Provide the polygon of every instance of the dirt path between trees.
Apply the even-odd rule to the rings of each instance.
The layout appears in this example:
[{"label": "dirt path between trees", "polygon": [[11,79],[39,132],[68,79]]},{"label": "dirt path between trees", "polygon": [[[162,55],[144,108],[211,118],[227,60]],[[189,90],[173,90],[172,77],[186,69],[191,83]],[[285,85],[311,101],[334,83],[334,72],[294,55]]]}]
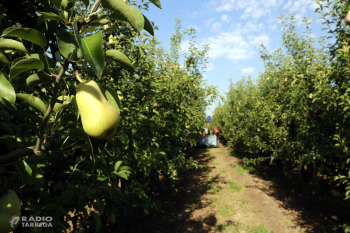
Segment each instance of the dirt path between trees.
[{"label": "dirt path between trees", "polygon": [[275,168],[265,171],[256,171],[251,173],[243,169],[241,159],[232,155],[232,149],[224,148],[220,143],[220,148],[202,149],[193,148],[189,155],[193,156],[199,163],[208,166],[203,169],[191,169],[179,175],[178,184],[178,192],[173,195],[159,193],[157,197],[163,202],[164,213],[144,215],[124,221],[119,221],[111,227],[109,232],[130,233],[180,233],[193,232],[197,233],[218,232],[262,233],[267,232],[281,233],[298,232],[308,233],[315,232],[344,232],[341,225],[350,220],[350,207],[349,202],[343,201],[344,194],[328,188],[322,188],[328,191],[322,196],[309,193],[308,189],[303,189],[301,177],[297,171],[293,174],[284,176]]}]

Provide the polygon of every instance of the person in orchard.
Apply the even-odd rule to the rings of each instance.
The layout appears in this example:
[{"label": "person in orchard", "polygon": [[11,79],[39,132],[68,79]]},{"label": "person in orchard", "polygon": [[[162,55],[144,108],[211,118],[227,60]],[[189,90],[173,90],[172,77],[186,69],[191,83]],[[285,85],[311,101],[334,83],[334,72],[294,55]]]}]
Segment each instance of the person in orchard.
[{"label": "person in orchard", "polygon": [[206,120],[207,125],[205,126],[208,126],[208,124],[211,120],[211,117],[209,115]]},{"label": "person in orchard", "polygon": [[217,137],[217,144],[219,147],[219,140],[220,132],[217,126],[217,124],[214,128],[214,135],[218,136]]},{"label": "person in orchard", "polygon": [[202,136],[206,136],[206,133],[205,128],[207,127],[204,127],[206,126],[202,127]]}]

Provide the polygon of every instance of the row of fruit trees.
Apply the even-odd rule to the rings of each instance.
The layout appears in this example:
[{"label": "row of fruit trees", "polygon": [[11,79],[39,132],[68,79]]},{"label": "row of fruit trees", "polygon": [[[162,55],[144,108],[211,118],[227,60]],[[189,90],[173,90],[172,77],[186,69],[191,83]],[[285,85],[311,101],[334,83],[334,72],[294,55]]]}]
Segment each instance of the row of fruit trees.
[{"label": "row of fruit trees", "polygon": [[[329,32],[336,39],[334,44],[329,47],[325,47],[326,37],[318,38],[319,48],[315,48],[314,41],[309,28],[310,22],[306,17],[303,21],[306,28],[305,36],[298,36],[294,26],[295,22],[293,15],[280,17],[283,28],[282,40],[286,53],[280,48],[271,54],[267,54],[265,47],[261,46],[262,57],[265,67],[265,72],[260,74],[258,80],[254,83],[250,78],[231,85],[224,103],[216,108],[212,117],[213,125],[217,124],[229,146],[243,149],[245,153],[244,164],[259,163],[267,160],[272,164],[277,163],[282,167],[285,173],[289,173],[295,168],[299,168],[306,185],[316,181],[316,175],[326,177],[324,181],[329,182],[345,194],[345,199],[350,198],[350,157],[349,153],[350,105],[350,79],[349,72],[350,60],[348,47],[350,38],[350,6],[348,2],[337,1],[332,5],[327,1],[317,1],[319,8],[315,11],[321,14]],[[350,226],[344,223],[344,230],[350,233]],[[320,197],[322,193],[314,193]]]},{"label": "row of fruit trees", "polygon": [[105,232],[110,224],[121,222],[131,214],[147,214],[151,211],[161,210],[161,203],[149,196],[156,187],[163,187],[172,192],[176,192],[176,179],[179,171],[193,166],[198,167],[198,163],[184,153],[196,144],[205,115],[203,110],[219,95],[215,86],[207,86],[201,75],[200,64],[205,68],[207,45],[202,52],[194,47],[194,29],[187,29],[185,33],[191,36],[190,55],[182,67],[179,63],[180,44],[184,37],[180,31],[180,20],[176,21],[176,32],[171,38],[171,53],[166,53],[154,36],[157,28],[140,10],[148,10],[149,3],[161,9],[160,0],[151,0],[139,5],[133,0],[98,0],[94,2],[87,0],[23,0],[17,1],[3,1],[0,5],[0,188],[0,233],[6,233],[14,230],[20,232],[59,232],[76,227],[79,222],[90,221],[90,232]]}]

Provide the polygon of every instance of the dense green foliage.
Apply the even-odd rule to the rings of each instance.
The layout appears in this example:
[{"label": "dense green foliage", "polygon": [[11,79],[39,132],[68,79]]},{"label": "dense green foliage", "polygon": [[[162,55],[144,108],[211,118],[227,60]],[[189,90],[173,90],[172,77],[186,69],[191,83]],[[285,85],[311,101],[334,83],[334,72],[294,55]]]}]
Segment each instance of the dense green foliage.
[{"label": "dense green foliage", "polygon": [[[151,191],[156,187],[163,187],[172,192],[177,191],[175,182],[178,170],[197,165],[197,161],[185,156],[185,152],[197,142],[206,106],[211,103],[218,93],[215,87],[204,87],[199,64],[205,64],[207,48],[199,52],[191,39],[190,58],[183,67],[179,67],[179,46],[183,37],[179,30],[179,20],[176,25],[176,32],[171,39],[171,53],[165,53],[154,36],[155,27],[139,10],[147,9],[150,2],[161,9],[160,1],[153,0],[138,6],[134,0],[125,4],[123,0],[103,0],[92,3],[88,1],[42,0],[15,1],[17,8],[5,2],[0,7],[0,73],[0,143],[1,147],[0,164],[1,181],[0,194],[7,189],[16,190],[22,202],[21,216],[51,216],[53,228],[36,228],[37,232],[61,232],[69,227],[70,221],[74,228],[81,219],[93,220],[88,231],[105,232],[108,223],[121,221],[130,214],[146,214],[154,210],[161,210],[158,201],[150,198]],[[91,139],[83,130],[75,99],[76,87],[80,80],[96,80],[109,102],[120,112],[120,122],[114,137],[104,140]],[[195,31],[190,29],[185,32],[193,39]],[[21,223],[17,231],[28,232],[30,227],[21,228]],[[43,143],[46,149],[40,150]],[[147,33],[141,34],[143,28]],[[16,157],[15,153],[23,154]],[[207,98],[212,93],[214,97]]]},{"label": "dense green foliage", "polygon": [[[213,116],[213,125],[217,124],[223,135],[228,141],[228,146],[237,147],[243,149],[246,155],[244,159],[244,163],[261,163],[268,159],[271,164],[278,163],[286,174],[298,166],[306,185],[316,182],[315,178],[317,174],[328,176],[326,181],[339,188],[345,195],[347,200],[350,196],[350,161],[348,136],[349,122],[349,106],[350,102],[349,93],[349,57],[346,49],[348,45],[349,29],[343,20],[349,8],[348,4],[336,2],[330,11],[334,20],[327,24],[336,23],[336,29],[330,33],[338,34],[336,44],[326,49],[326,37],[319,38],[319,49],[315,48],[313,39],[310,35],[309,21],[304,19],[306,31],[304,36],[298,36],[294,26],[295,21],[293,15],[289,18],[283,15],[280,18],[282,22],[283,30],[282,40],[285,54],[281,48],[269,55],[263,45],[261,47],[262,59],[264,60],[265,72],[261,74],[256,82],[243,80],[231,85],[224,104],[217,107]],[[344,231],[349,232],[349,226],[345,224]],[[323,13],[323,6],[316,10]]]}]

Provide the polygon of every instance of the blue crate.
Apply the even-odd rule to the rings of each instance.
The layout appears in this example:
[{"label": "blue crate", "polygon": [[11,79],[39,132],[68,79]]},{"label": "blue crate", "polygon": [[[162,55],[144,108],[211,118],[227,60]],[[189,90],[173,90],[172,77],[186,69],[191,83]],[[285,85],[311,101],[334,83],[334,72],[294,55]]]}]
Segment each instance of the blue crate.
[{"label": "blue crate", "polygon": [[201,147],[208,147],[209,146],[208,142],[207,137],[199,137],[199,142],[198,146]]}]

